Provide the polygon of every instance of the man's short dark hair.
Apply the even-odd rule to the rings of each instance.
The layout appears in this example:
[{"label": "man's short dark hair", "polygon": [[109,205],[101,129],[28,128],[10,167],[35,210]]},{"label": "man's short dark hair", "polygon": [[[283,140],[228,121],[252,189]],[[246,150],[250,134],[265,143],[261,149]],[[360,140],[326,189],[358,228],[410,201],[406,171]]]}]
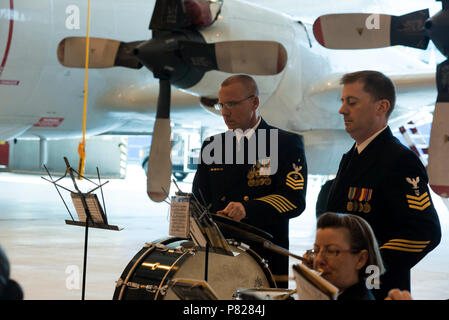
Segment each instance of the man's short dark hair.
[{"label": "man's short dark hair", "polygon": [[390,103],[390,107],[386,114],[387,118],[389,117],[393,110],[395,105],[396,99],[395,88],[393,83],[390,78],[389,78],[382,73],[377,71],[366,70],[346,74],[341,78],[340,83],[341,85],[350,84],[359,81],[365,84],[363,88],[365,92],[369,93],[376,101],[384,99],[388,100]]}]

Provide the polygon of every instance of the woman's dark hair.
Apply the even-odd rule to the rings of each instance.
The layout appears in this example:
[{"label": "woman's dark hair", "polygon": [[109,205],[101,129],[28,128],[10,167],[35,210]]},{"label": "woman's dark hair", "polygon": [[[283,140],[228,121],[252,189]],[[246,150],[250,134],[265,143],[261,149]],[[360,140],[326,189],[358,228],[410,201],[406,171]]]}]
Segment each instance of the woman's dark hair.
[{"label": "woman's dark hair", "polygon": [[366,266],[374,265],[378,267],[381,275],[385,270],[376,238],[368,222],[357,215],[328,212],[319,217],[317,221],[317,229],[332,228],[344,228],[348,230],[351,238],[349,239],[351,248],[354,252],[359,252],[365,248],[368,252],[368,259],[366,265],[360,269],[359,279],[365,279],[369,274],[365,273]]}]

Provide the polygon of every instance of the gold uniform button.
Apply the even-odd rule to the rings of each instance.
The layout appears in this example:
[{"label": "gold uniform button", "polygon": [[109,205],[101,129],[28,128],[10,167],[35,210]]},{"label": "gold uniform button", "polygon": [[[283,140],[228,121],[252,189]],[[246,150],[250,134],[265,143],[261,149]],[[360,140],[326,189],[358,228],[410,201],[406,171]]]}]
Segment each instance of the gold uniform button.
[{"label": "gold uniform button", "polygon": [[226,200],[226,197],[224,196],[219,200],[224,201]]},{"label": "gold uniform button", "polygon": [[249,199],[249,197],[248,196],[244,196],[243,200],[246,201],[250,200]]}]

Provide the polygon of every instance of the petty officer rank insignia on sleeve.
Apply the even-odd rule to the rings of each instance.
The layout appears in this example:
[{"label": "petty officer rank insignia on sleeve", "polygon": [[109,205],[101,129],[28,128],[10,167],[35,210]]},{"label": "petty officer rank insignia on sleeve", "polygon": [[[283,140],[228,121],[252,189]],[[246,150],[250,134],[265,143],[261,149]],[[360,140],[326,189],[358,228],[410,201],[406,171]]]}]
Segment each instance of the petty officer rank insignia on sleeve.
[{"label": "petty officer rank insignia on sleeve", "polygon": [[407,177],[406,180],[408,183],[412,185],[412,189],[415,195],[411,195],[407,194],[406,197],[409,208],[414,209],[421,211],[422,211],[431,205],[431,203],[429,195],[427,191],[421,195],[418,184],[420,181],[420,177],[412,178]]},{"label": "petty officer rank insignia on sleeve", "polygon": [[302,166],[296,165],[294,162],[292,165],[294,170],[288,173],[286,177],[286,185],[295,190],[302,190],[304,187],[304,178],[302,174],[300,172],[302,168]]},{"label": "petty officer rank insignia on sleeve", "polygon": [[360,212],[367,213],[371,212],[371,206],[369,202],[371,200],[373,191],[372,189],[364,188],[350,187],[348,194],[348,200],[346,209],[350,212]]}]

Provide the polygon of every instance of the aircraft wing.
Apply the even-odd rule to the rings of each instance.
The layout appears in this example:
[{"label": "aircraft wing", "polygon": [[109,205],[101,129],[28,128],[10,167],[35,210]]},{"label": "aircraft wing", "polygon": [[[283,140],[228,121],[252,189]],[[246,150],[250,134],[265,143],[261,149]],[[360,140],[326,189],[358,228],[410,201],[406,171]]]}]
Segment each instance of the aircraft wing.
[{"label": "aircraft wing", "polygon": [[[121,119],[121,125],[114,128],[104,134],[129,135],[149,135],[153,133],[153,128],[156,117],[156,109],[159,92],[158,84],[154,81],[150,83],[123,87],[112,89],[103,93],[97,100],[96,107],[106,110],[112,116]],[[200,97],[187,93],[173,87],[171,99],[171,104],[172,114],[171,119],[175,126],[188,124],[200,127],[206,125],[219,128],[225,125],[221,117],[200,106]]]}]

